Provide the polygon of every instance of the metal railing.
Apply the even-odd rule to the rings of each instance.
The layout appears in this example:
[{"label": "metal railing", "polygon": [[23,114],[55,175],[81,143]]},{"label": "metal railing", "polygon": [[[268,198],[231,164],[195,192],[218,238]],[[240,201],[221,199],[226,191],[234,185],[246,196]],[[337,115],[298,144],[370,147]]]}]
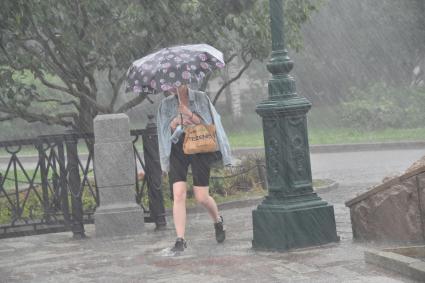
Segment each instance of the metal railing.
[{"label": "metal railing", "polygon": [[[31,139],[6,141],[0,142],[0,149],[4,149],[7,155],[3,157],[2,168],[0,168],[0,238],[64,231],[72,231],[75,238],[84,238],[84,224],[94,222],[93,215],[99,203],[99,192],[96,186],[93,168],[94,137],[92,133],[67,133],[59,135],[46,135]],[[162,194],[155,191],[161,184],[161,171],[159,165],[156,130],[155,124],[149,123],[147,129],[131,131],[136,164],[135,176],[136,180],[135,193],[135,201],[143,207],[146,222],[156,222],[162,218],[165,222]],[[154,216],[143,204],[148,196],[146,193],[148,185],[157,194],[154,198],[162,203],[149,206],[157,208]],[[140,181],[137,172],[141,169],[145,170],[145,177]],[[38,152],[37,156],[30,157],[23,155],[28,151],[34,153]],[[139,151],[143,143],[144,155]]]}]

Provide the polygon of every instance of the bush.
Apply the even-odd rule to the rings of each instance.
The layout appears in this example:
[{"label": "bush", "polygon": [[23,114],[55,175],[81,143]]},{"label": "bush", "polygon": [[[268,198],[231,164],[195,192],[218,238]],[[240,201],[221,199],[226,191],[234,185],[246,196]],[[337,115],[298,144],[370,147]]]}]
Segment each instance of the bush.
[{"label": "bush", "polygon": [[[42,203],[38,196],[42,196],[42,187],[38,185],[33,188],[34,189],[22,191],[18,194],[20,205],[26,200],[21,217],[17,222],[20,223],[25,220],[29,221],[43,218],[44,210]],[[14,190],[7,190],[10,199],[12,203],[12,206],[6,197],[5,198],[4,192],[0,194],[0,224],[7,224],[11,223],[14,217],[12,213],[12,208],[17,206],[16,198],[14,194]],[[96,202],[88,187],[86,186],[83,191],[82,200],[84,212],[94,212],[96,208]],[[50,191],[49,196],[51,203],[51,210],[61,214],[60,207],[54,207],[52,200],[53,196]],[[71,195],[68,193],[68,206],[71,212]]]},{"label": "bush", "polygon": [[352,100],[342,103],[342,117],[341,122],[343,127],[355,128],[361,130],[376,130],[388,128],[414,128],[423,127],[425,120],[425,90],[423,89],[389,87],[382,83],[377,83],[363,90],[357,89],[352,89],[351,94]]},{"label": "bush", "polygon": [[[234,167],[216,168],[212,168],[210,176],[210,194],[224,197],[235,195],[241,192],[246,192],[255,189],[263,189],[261,176],[259,176],[259,172],[257,164],[258,159],[262,167],[265,164],[264,156],[248,155],[242,160],[240,165]],[[171,193],[170,186],[168,182],[168,177],[164,175],[162,183],[162,189],[164,198],[166,201],[171,198]],[[193,186],[191,174],[189,171],[187,182],[188,189],[187,194],[188,199],[193,198],[193,190],[191,189]]]}]

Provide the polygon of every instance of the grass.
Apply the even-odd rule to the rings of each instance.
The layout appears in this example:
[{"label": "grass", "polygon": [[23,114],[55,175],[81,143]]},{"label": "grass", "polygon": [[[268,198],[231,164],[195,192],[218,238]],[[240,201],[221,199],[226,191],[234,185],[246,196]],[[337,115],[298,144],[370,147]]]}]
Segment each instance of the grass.
[{"label": "grass", "polygon": [[[320,144],[337,144],[360,143],[379,142],[402,141],[425,140],[425,128],[409,129],[388,129],[372,131],[360,131],[355,129],[343,128],[323,128],[309,127],[309,142],[311,145]],[[229,132],[228,135],[230,143],[233,148],[240,147],[260,147],[264,145],[263,140],[263,133],[261,128],[258,128],[258,130]],[[34,147],[27,146],[29,147],[23,147],[17,156],[30,155],[36,155],[38,154]],[[87,147],[84,143],[78,143],[78,153],[85,154],[88,152]],[[0,156],[10,156],[4,148],[0,148]],[[142,152],[142,143],[137,144],[137,148]]]},{"label": "grass", "polygon": [[[26,172],[27,176],[25,175],[23,171],[18,169],[17,171],[16,169],[16,176],[18,181],[18,185],[20,189],[23,188],[28,188],[29,186],[29,181],[26,177],[28,176],[30,180],[34,177],[35,171],[34,169],[30,169],[26,170]],[[15,189],[15,178],[13,168],[13,166],[9,171],[8,175],[4,176],[3,174],[3,178],[7,178],[4,180],[3,187],[7,192],[16,190]],[[34,179],[34,185],[41,183],[41,177],[40,170],[38,170],[36,175]],[[48,178],[52,178],[52,172],[49,172],[49,174]],[[1,170],[0,173],[5,174],[5,170]]]},{"label": "grass", "polygon": [[[17,155],[18,157],[25,156],[38,156],[38,152],[35,147],[36,146],[22,146],[22,148],[18,151]],[[87,146],[84,141],[80,141],[77,146],[79,155],[80,154],[88,154],[88,150]],[[11,154],[7,152],[5,148],[4,147],[0,147],[0,157],[3,156],[11,156]],[[136,146],[140,153],[141,152],[143,151],[143,144],[140,142],[136,142]],[[12,152],[16,151],[19,147],[9,147]],[[64,147],[65,149],[65,156],[66,154],[66,147]],[[47,153],[50,153],[50,150],[48,150]],[[57,153],[57,147],[55,150],[56,150]]]},{"label": "grass", "polygon": [[[413,129],[388,129],[366,132],[353,129],[339,128],[331,128],[327,129],[321,128],[313,128],[309,130],[309,144],[339,144],[360,143],[379,142],[402,141],[425,140],[425,128]],[[264,146],[262,129],[257,130],[259,131],[241,132],[234,132],[229,134],[229,140],[232,147],[257,147]]]},{"label": "grass", "polygon": [[[17,152],[18,157],[21,156],[32,156],[37,155],[38,157],[38,152],[34,145],[29,145],[27,146],[22,146],[18,153]],[[87,146],[84,141],[80,141],[77,146],[78,148],[78,152],[81,153],[87,154],[88,152]],[[0,147],[0,156],[10,156],[10,155],[4,147]],[[17,151],[19,148],[15,146],[9,148],[11,152]],[[66,146],[64,146],[65,151],[66,153]],[[46,152],[48,153],[51,151],[49,150]],[[56,151],[57,153],[57,149],[56,147]]]},{"label": "grass", "polygon": [[[16,170],[16,176],[18,181],[17,185],[18,185],[19,190],[29,188],[29,181],[33,179],[34,178],[34,182],[34,186],[38,186],[41,185],[41,174],[39,168],[35,177],[34,177],[35,171],[35,169],[29,169],[25,168],[26,176],[23,171],[19,169]],[[14,172],[12,167],[6,176],[4,174],[7,172],[4,170],[0,170],[3,178],[7,178],[4,180],[3,187],[6,192],[13,192],[16,190],[15,177]],[[51,182],[53,177],[53,171],[50,167],[48,174],[48,181]],[[87,176],[93,178],[94,176],[93,171],[89,171]],[[27,178],[28,175],[29,180]]]},{"label": "grass", "polygon": [[313,144],[326,144],[349,143],[379,142],[400,141],[425,140],[425,128],[419,128],[417,129],[386,129],[374,131],[367,132],[350,129],[312,129],[310,136],[310,142]]}]

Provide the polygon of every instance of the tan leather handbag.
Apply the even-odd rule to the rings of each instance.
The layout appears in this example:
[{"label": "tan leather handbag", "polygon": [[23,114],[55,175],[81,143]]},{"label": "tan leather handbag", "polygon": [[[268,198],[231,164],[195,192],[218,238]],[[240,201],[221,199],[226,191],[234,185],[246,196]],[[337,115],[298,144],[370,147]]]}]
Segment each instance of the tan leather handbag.
[{"label": "tan leather handbag", "polygon": [[209,105],[208,104],[213,124],[209,125],[205,124],[190,125],[185,127],[185,137],[183,145],[183,150],[185,154],[192,154],[201,153],[216,152],[218,149],[218,145],[216,133],[216,128],[214,123],[214,119]]},{"label": "tan leather handbag", "polygon": [[185,137],[183,145],[183,150],[185,154],[189,154],[204,153],[213,152],[217,151],[217,145],[216,129],[214,124],[209,125],[203,124],[196,125],[192,125],[185,128]]}]

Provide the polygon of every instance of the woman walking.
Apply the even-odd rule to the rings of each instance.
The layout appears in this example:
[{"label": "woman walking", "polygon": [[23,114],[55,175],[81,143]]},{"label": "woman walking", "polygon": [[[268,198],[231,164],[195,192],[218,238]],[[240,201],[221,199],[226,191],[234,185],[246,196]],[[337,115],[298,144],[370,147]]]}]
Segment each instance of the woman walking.
[{"label": "woman walking", "polygon": [[[223,218],[219,213],[215,200],[209,194],[209,181],[211,164],[215,159],[217,154],[221,155],[224,166],[231,164],[231,155],[229,143],[221,122],[220,117],[207,95],[204,92],[192,90],[185,85],[182,85],[172,90],[172,94],[165,98],[160,104],[157,115],[159,148],[161,168],[164,172],[168,172],[170,184],[172,184],[173,194],[173,217],[177,238],[172,251],[183,251],[186,247],[185,235],[186,215],[187,174],[189,165],[191,165],[193,180],[193,191],[197,202],[204,206],[207,210],[214,224],[216,239],[218,243],[222,243],[225,239],[225,231],[223,223]],[[215,153],[207,153],[185,154],[183,150],[184,132],[179,136],[182,131],[181,126],[201,124],[215,124],[219,152]]]}]

